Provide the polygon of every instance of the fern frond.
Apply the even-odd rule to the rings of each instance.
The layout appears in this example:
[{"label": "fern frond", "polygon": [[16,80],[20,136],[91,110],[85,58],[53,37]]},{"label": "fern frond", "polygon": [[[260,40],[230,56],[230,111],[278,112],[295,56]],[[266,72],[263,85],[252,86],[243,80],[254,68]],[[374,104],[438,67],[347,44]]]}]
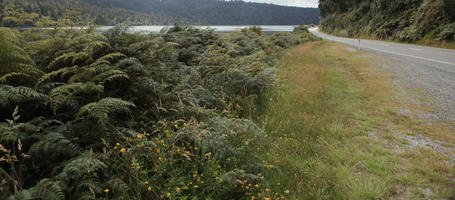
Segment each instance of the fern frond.
[{"label": "fern frond", "polygon": [[[71,53],[66,53],[62,55],[61,55],[56,58],[48,65],[48,69],[56,69],[60,67],[61,65],[65,65],[65,63],[69,63],[67,62],[72,61],[72,59],[76,53],[74,52],[69,52]],[[62,66],[64,67],[66,66]]]},{"label": "fern frond", "polygon": [[104,41],[101,41],[97,40],[99,41],[94,41],[90,42],[86,48],[86,50],[92,53],[92,55],[96,53],[98,51],[110,48],[110,44],[108,42]]},{"label": "fern frond", "polygon": [[103,85],[107,82],[110,82],[114,80],[122,80],[129,79],[129,78],[128,74],[120,70],[110,70],[97,75],[94,79],[94,81]]},{"label": "fern frond", "polygon": [[51,80],[53,78],[59,76],[62,80],[66,75],[71,74],[76,72],[78,68],[77,64],[76,66],[62,68],[51,72],[43,75],[40,79],[39,78],[36,84],[35,83],[35,88],[45,81],[47,80]]},{"label": "fern frond", "polygon": [[48,65],[48,69],[57,69],[71,66],[80,63],[86,64],[92,61],[92,58],[89,52],[83,51],[82,52],[76,53],[77,52],[72,52],[66,53],[56,58]]},{"label": "fern frond", "polygon": [[[78,189],[80,190],[84,189],[88,189],[89,191],[93,191],[95,193],[101,193],[102,191],[102,187],[100,183],[95,179],[93,178],[89,178],[91,179],[86,179],[81,181],[78,185]],[[87,198],[82,198],[85,199]],[[80,197],[79,199],[81,199]]]},{"label": "fern frond", "polygon": [[30,77],[30,75],[25,73],[19,72],[13,72],[6,74],[0,77],[0,83],[2,84],[6,84],[8,83],[8,79],[12,79],[11,78],[24,76],[25,77]]},{"label": "fern frond", "polygon": [[15,105],[16,105],[27,102],[38,101],[47,101],[48,99],[47,95],[38,92],[31,88],[25,87],[15,87],[7,85],[0,85],[0,106]]},{"label": "fern frond", "polygon": [[33,77],[41,76],[42,71],[35,67],[34,61],[29,57],[25,50],[20,47],[19,44],[18,39],[13,31],[7,28],[0,27],[0,76],[2,77],[9,74],[8,78],[12,75],[17,75],[19,74],[10,74],[11,73],[15,73],[13,72],[27,74]]},{"label": "fern frond", "polygon": [[110,65],[111,63],[109,61],[105,60],[96,60],[95,62],[89,65],[89,67],[95,67],[101,65]]},{"label": "fern frond", "polygon": [[115,52],[117,53],[111,53],[106,55],[102,57],[97,59],[95,62],[95,63],[97,62],[106,61],[110,62],[110,63],[119,59],[124,58],[127,56],[121,53]]},{"label": "fern frond", "polygon": [[108,188],[112,188],[113,192],[120,194],[126,194],[129,190],[129,186],[123,180],[118,178],[115,178],[108,181],[107,184],[110,187]]},{"label": "fern frond", "polygon": [[65,199],[65,195],[64,190],[60,182],[58,181],[54,181],[50,179],[45,178],[40,181],[36,186],[31,189],[32,191],[32,198],[35,199],[57,200],[63,200]]},{"label": "fern frond", "polygon": [[80,83],[74,83],[68,84],[52,89],[49,94],[50,99],[51,107],[54,113],[55,114],[58,108],[70,97],[74,95],[83,94],[99,94],[103,92],[104,88],[104,87],[100,85],[96,85],[96,84],[92,82],[82,83],[78,82]]},{"label": "fern frond", "polygon": [[71,182],[75,180],[80,180],[85,178],[86,177],[97,177],[97,174],[101,172],[108,167],[107,166],[104,162],[103,162],[95,158],[95,157],[92,153],[88,152],[86,152],[66,164],[62,171],[59,175],[59,177],[67,182]]},{"label": "fern frond", "polygon": [[95,194],[89,191],[84,191],[86,192],[79,192],[78,194],[78,198],[76,199],[81,200],[95,200],[96,198]]},{"label": "fern frond", "polygon": [[117,114],[125,113],[129,113],[131,107],[135,107],[136,106],[132,103],[116,98],[104,98],[97,102],[90,103],[82,107],[77,114],[80,118],[84,116],[88,116],[88,118],[94,119],[98,121],[100,124],[104,124],[109,121]]},{"label": "fern frond", "polygon": [[116,64],[115,67],[122,69],[124,69],[130,72],[139,73],[145,73],[147,70],[145,66],[136,58],[132,57],[128,57],[130,58],[123,59]]},{"label": "fern frond", "polygon": [[29,149],[28,154],[32,155],[33,159],[37,160],[44,159],[47,157],[52,156],[53,158],[57,158],[63,156],[71,157],[79,154],[80,150],[78,146],[74,144],[61,133],[57,132],[52,132],[43,136],[39,136],[39,141],[34,143]]}]

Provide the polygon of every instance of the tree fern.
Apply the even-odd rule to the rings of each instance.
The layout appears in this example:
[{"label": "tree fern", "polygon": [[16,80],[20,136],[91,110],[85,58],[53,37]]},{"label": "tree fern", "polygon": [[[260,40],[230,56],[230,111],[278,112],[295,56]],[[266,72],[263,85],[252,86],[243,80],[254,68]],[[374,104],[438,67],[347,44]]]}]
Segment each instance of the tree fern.
[{"label": "tree fern", "polygon": [[80,83],[76,83],[66,84],[56,88],[52,89],[49,94],[50,100],[51,108],[55,114],[60,106],[70,97],[74,95],[85,94],[90,95],[94,95],[102,93],[104,89],[104,87],[96,84],[92,82],[82,83],[78,82]]},{"label": "tree fern", "polygon": [[80,118],[86,116],[89,118],[97,120],[100,124],[104,124],[114,119],[115,114],[129,113],[131,107],[135,107],[135,104],[120,99],[114,98],[104,98],[99,101],[88,104],[84,106],[79,110],[78,117]]}]

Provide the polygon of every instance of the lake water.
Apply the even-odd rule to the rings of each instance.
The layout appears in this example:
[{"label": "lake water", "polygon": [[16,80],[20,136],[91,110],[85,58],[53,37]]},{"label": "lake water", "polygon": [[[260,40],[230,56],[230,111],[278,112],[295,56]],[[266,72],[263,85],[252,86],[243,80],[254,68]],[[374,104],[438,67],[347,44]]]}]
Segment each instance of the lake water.
[{"label": "lake water", "polygon": [[[232,32],[242,30],[240,29],[251,27],[249,26],[194,26],[194,27],[202,29],[214,29],[215,31],[220,33],[225,32]],[[292,32],[295,26],[282,25],[258,25],[256,26],[261,27],[263,32]],[[131,26],[128,31],[129,32],[133,33],[142,32],[159,32],[164,28],[169,27],[173,27],[171,26]],[[98,31],[103,32],[109,29],[113,28],[113,26],[103,26],[105,27],[101,27],[97,28]]]}]

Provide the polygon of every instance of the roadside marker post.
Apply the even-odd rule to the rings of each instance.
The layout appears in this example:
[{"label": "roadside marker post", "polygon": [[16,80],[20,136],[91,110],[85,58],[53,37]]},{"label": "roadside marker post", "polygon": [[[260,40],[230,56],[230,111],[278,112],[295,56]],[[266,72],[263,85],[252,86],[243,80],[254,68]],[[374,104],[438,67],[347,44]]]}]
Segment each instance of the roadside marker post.
[{"label": "roadside marker post", "polygon": [[358,40],[358,50],[360,51],[361,50],[360,37]]}]

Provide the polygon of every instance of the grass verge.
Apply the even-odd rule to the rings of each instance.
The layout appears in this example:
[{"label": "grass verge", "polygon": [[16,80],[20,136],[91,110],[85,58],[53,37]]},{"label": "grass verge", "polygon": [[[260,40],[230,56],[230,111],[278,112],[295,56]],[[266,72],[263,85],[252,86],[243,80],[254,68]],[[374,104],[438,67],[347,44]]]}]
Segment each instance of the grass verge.
[{"label": "grass verge", "polygon": [[447,157],[425,148],[420,148],[413,151],[400,150],[407,142],[395,137],[391,132],[390,126],[399,126],[404,129],[421,130],[430,130],[419,127],[419,123],[398,114],[391,109],[398,103],[391,100],[394,93],[386,73],[380,73],[368,64],[368,58],[357,56],[335,43],[327,42],[314,42],[298,46],[287,53],[279,72],[282,86],[271,94],[267,110],[262,119],[270,142],[262,154],[263,159],[275,165],[281,171],[275,175],[275,191],[283,191],[288,194],[288,199],[399,199],[451,197],[453,187],[453,168],[447,164]]}]

